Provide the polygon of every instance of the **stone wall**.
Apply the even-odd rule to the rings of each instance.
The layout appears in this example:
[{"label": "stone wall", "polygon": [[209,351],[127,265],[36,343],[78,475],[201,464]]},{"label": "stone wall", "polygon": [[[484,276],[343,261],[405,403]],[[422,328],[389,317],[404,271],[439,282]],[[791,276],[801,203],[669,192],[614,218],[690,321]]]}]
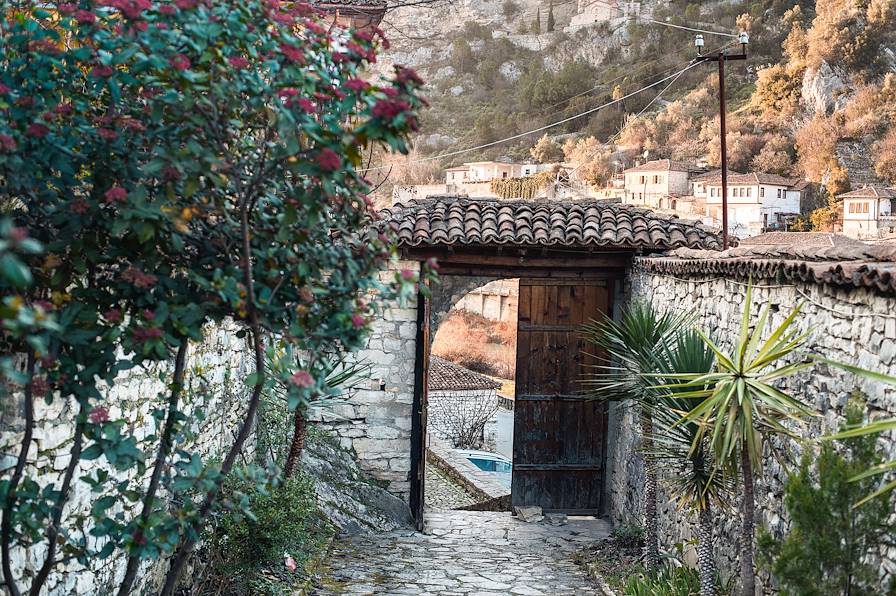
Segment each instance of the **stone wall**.
[{"label": "stone wall", "polygon": [[[231,444],[245,408],[244,380],[253,368],[251,353],[242,339],[238,339],[232,327],[211,328],[204,343],[191,346],[188,364],[189,389],[183,399],[205,413],[204,419],[194,415],[191,423],[195,438],[187,447],[198,451],[205,458],[219,454]],[[77,406],[72,402],[57,399],[50,405],[39,399],[35,402],[35,427],[25,475],[40,482],[53,481],[58,485],[68,464]],[[117,419],[125,412],[133,426],[124,430],[140,440],[156,432],[156,421],[151,412],[163,405],[168,390],[158,377],[165,369],[155,366],[151,369],[136,368],[122,373],[107,393],[111,419]],[[125,558],[119,554],[106,559],[92,558],[87,568],[74,561],[57,566],[50,575],[45,593],[51,596],[113,593],[123,577]],[[4,408],[0,420],[0,475],[10,475],[24,432],[21,403]],[[75,479],[64,520],[88,515],[97,496],[86,483],[78,479],[101,468],[109,470],[112,477],[123,481],[126,477],[112,469],[102,459],[82,462],[74,475]],[[42,563],[46,552],[46,543],[27,549],[13,550],[12,567],[19,580],[23,575],[32,576]],[[163,563],[152,567],[145,565],[138,577],[147,590],[165,569]],[[127,504],[123,502],[108,511],[109,516],[122,512],[129,519],[139,514],[139,504]],[[143,446],[154,456],[156,443]],[[93,541],[96,549],[103,546]],[[148,482],[149,470],[143,482]]]},{"label": "stone wall", "polygon": [[[404,304],[388,304],[381,316],[375,317],[367,344],[364,348],[355,353],[353,357],[371,365],[369,380],[346,402],[311,411],[308,419],[332,430],[343,448],[353,451],[361,469],[376,479],[384,482],[391,493],[408,501],[410,492],[412,407],[414,396],[414,375],[417,327],[417,307],[415,298]],[[409,261],[397,263],[399,268],[418,271],[420,263]]]},{"label": "stone wall", "polygon": [[[805,302],[796,324],[800,329],[808,332],[811,349],[830,358],[896,376],[896,298],[878,295],[867,289],[843,289],[811,283],[781,284],[769,279],[756,279],[753,294],[753,313],[757,314],[762,304],[770,304],[772,312],[769,328],[777,326],[797,303]],[[646,272],[636,266],[629,279],[631,300],[646,300],[661,310],[694,313],[700,327],[710,333],[724,346],[736,342],[746,290],[744,281],[697,276],[677,278]],[[801,435],[810,438],[836,431],[842,422],[844,407],[853,388],[863,391],[873,416],[896,416],[896,390],[882,384],[859,379],[837,369],[821,366],[785,381],[782,386],[818,410],[820,416],[802,425]],[[620,414],[616,440],[611,441],[611,459],[615,461],[610,490],[611,511],[616,523],[641,523],[643,471],[634,410],[625,407]],[[782,502],[783,486],[788,470],[772,458],[766,457],[764,474],[757,484],[757,522],[779,536],[786,534],[788,527]],[[717,562],[724,575],[733,576],[737,570],[737,540],[739,515],[729,514],[717,520],[716,549]],[[693,520],[688,513],[680,511],[661,494],[660,519],[661,538],[666,545],[695,537]],[[896,576],[896,547],[881,553],[881,575]],[[791,464],[798,462],[801,445],[790,442],[781,445]],[[896,441],[885,442],[891,458],[896,458]],[[767,586],[769,578],[762,576],[759,581]]]},{"label": "stone wall", "polygon": [[435,436],[448,441],[455,445],[459,445],[462,436],[468,436],[477,428],[481,429],[475,443],[461,446],[468,449],[480,449],[485,447],[485,426],[494,416],[498,408],[496,389],[478,389],[476,390],[429,390],[427,397],[427,436]]}]

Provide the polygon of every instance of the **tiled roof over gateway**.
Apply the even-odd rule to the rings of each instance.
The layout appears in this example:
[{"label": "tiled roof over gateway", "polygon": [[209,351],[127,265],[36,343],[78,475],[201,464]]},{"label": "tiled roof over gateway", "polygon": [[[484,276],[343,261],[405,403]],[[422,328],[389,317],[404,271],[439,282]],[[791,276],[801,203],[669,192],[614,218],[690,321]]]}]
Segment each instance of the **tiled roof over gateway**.
[{"label": "tiled roof over gateway", "polygon": [[385,224],[395,231],[399,246],[495,246],[608,248],[662,250],[681,247],[697,249],[721,249],[721,243],[717,235],[702,225],[631,206],[595,201],[516,201],[451,197],[431,197],[424,200],[410,202],[406,205],[398,204],[381,212]]}]

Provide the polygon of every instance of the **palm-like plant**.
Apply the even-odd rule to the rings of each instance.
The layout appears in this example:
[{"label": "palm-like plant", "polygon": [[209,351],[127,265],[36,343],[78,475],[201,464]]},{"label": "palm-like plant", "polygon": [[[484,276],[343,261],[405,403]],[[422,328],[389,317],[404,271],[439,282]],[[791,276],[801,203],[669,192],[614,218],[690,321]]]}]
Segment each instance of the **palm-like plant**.
[{"label": "palm-like plant", "polygon": [[[698,522],[698,560],[701,596],[715,596],[717,574],[713,554],[713,530],[712,513],[713,507],[727,508],[735,486],[735,474],[728,468],[715,466],[714,457],[707,440],[696,441],[701,431],[700,425],[695,421],[680,422],[681,415],[689,411],[696,405],[693,399],[676,397],[671,390],[656,387],[662,392],[654,402],[651,411],[654,431],[650,456],[656,463],[665,463],[675,472],[664,476],[663,480],[671,496],[680,506],[695,512]],[[711,372],[715,362],[714,354],[695,331],[685,331],[677,337],[672,351],[662,354],[657,363],[656,376],[662,379],[667,375],[691,372]],[[674,385],[674,379],[670,379],[670,384]],[[655,379],[649,379],[652,385]]]},{"label": "palm-like plant", "polygon": [[606,318],[583,325],[582,336],[597,349],[591,356],[597,358],[599,364],[591,365],[581,380],[583,389],[594,399],[609,401],[631,401],[641,406],[639,416],[645,456],[644,506],[645,530],[645,563],[649,570],[656,570],[659,563],[657,504],[656,499],[657,477],[655,464],[650,454],[653,434],[651,414],[657,393],[645,379],[645,375],[656,372],[658,355],[671,350],[678,332],[689,324],[689,318],[683,315],[659,313],[648,303],[633,303],[623,312],[619,322]]},{"label": "palm-like plant", "polygon": [[803,358],[788,362],[791,357],[805,348],[807,334],[797,330],[793,323],[801,308],[799,304],[773,332],[763,341],[763,332],[769,317],[768,304],[763,308],[755,325],[751,325],[752,287],[748,287],[738,340],[731,353],[727,353],[700,330],[696,331],[716,357],[716,370],[711,372],[669,375],[680,383],[666,385],[680,398],[699,398],[703,400],[681,418],[680,424],[696,423],[698,430],[693,439],[691,450],[698,451],[707,443],[714,459],[714,467],[736,466],[740,468],[743,490],[742,498],[741,555],[741,588],[743,596],[753,596],[755,592],[755,577],[753,563],[754,514],[755,508],[754,475],[761,472],[763,438],[774,434],[795,436],[782,422],[796,420],[815,414],[808,406],[774,386],[775,381],[816,365],[814,361]]}]

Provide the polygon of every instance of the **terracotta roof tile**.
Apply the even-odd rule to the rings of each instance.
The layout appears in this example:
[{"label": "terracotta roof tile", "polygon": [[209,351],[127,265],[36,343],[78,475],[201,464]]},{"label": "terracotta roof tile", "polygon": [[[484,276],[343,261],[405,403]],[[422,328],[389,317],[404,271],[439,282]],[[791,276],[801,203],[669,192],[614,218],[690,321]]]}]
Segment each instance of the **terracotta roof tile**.
[{"label": "terracotta roof tile", "polygon": [[667,159],[660,159],[647,162],[643,164],[624,170],[625,173],[630,172],[666,171],[680,171],[687,172],[694,169],[684,162],[680,162]]},{"label": "terracotta roof tile", "polygon": [[499,388],[501,384],[486,376],[454,363],[432,355],[430,361],[428,389],[433,390],[449,391],[466,390],[486,390]]},{"label": "terracotta roof tile", "polygon": [[406,205],[398,204],[381,212],[384,225],[392,229],[400,246],[473,245],[595,247],[662,250],[679,247],[718,249],[722,245],[717,235],[702,225],[631,206],[594,201],[505,201],[493,199],[471,199],[463,197],[430,197],[424,200],[412,201]]},{"label": "terracotta roof tile", "polygon": [[[805,187],[800,185],[801,181],[799,178],[791,178],[780,176],[775,174],[759,173],[733,174],[729,173],[728,180],[728,185],[743,185],[764,184],[791,187],[795,188],[799,186],[800,189]],[[716,186],[721,185],[721,175],[716,176],[705,180],[706,186]]]},{"label": "terracotta roof tile", "polygon": [[722,252],[680,248],[661,256],[635,258],[635,264],[640,268],[650,272],[674,275],[703,275],[747,279],[769,279],[778,282],[807,282],[847,287],[865,287],[885,295],[896,295],[896,244],[879,243],[856,246],[832,246],[825,248],[788,245],[760,245],[736,247]]},{"label": "terracotta roof tile", "polygon": [[837,196],[838,199],[849,198],[896,198],[896,189],[874,186],[867,186],[862,188],[856,189]]},{"label": "terracotta roof tile", "polygon": [[868,245],[856,239],[840,234],[828,232],[769,232],[739,240],[739,246],[753,246],[757,245],[770,246],[784,246],[799,247],[809,249],[825,249],[833,247],[863,247]]}]

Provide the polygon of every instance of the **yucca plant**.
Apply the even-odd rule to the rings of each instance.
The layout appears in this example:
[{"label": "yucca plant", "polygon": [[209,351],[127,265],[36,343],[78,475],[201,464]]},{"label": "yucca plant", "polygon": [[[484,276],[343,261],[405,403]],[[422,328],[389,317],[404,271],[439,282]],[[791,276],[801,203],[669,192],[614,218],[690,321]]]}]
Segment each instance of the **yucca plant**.
[{"label": "yucca plant", "polygon": [[607,317],[599,321],[594,320],[583,326],[582,335],[595,349],[589,355],[598,360],[599,364],[589,366],[580,382],[587,395],[597,400],[631,402],[639,405],[639,419],[644,448],[645,481],[644,486],[645,551],[644,556],[646,567],[651,571],[657,571],[659,563],[658,527],[656,494],[657,484],[656,467],[650,454],[653,434],[651,412],[658,393],[645,379],[645,375],[656,372],[658,355],[671,348],[679,332],[690,324],[690,319],[684,315],[659,313],[648,303],[637,302],[627,306],[618,322]]},{"label": "yucca plant", "polygon": [[[698,523],[698,540],[697,549],[701,596],[715,596],[717,572],[713,554],[713,527],[712,512],[714,508],[728,508],[735,486],[735,475],[729,467],[714,466],[714,456],[707,439],[695,441],[702,430],[696,421],[680,423],[681,416],[700,403],[692,399],[677,397],[670,389],[656,387],[659,392],[651,407],[654,434],[652,438],[650,457],[659,465],[664,465],[673,472],[664,476],[663,481],[672,497],[680,507],[690,510],[696,515]],[[656,375],[662,379],[663,375],[698,372],[709,373],[714,367],[715,355],[696,332],[689,330],[679,334],[671,351],[660,352],[656,368]],[[652,376],[644,380],[654,386],[656,379]],[[669,380],[669,384],[675,385],[675,380]]]},{"label": "yucca plant", "polygon": [[752,284],[747,290],[738,339],[731,352],[726,352],[701,331],[696,331],[716,356],[716,367],[713,372],[667,375],[677,382],[665,385],[679,398],[697,398],[703,400],[682,416],[678,424],[697,423],[699,430],[692,443],[692,450],[698,451],[707,441],[714,459],[714,467],[738,466],[740,470],[743,489],[742,493],[741,558],[740,564],[741,592],[744,596],[755,596],[754,552],[754,476],[762,472],[762,445],[765,438],[775,434],[800,439],[784,425],[784,421],[797,421],[816,414],[809,406],[775,386],[782,380],[822,363],[834,366],[874,380],[896,383],[894,378],[841,363],[811,353],[808,349],[807,332],[800,332],[794,324],[803,304],[796,306],[781,323],[763,340],[764,331],[769,319],[769,305],[763,307],[755,324],[751,324]]}]

